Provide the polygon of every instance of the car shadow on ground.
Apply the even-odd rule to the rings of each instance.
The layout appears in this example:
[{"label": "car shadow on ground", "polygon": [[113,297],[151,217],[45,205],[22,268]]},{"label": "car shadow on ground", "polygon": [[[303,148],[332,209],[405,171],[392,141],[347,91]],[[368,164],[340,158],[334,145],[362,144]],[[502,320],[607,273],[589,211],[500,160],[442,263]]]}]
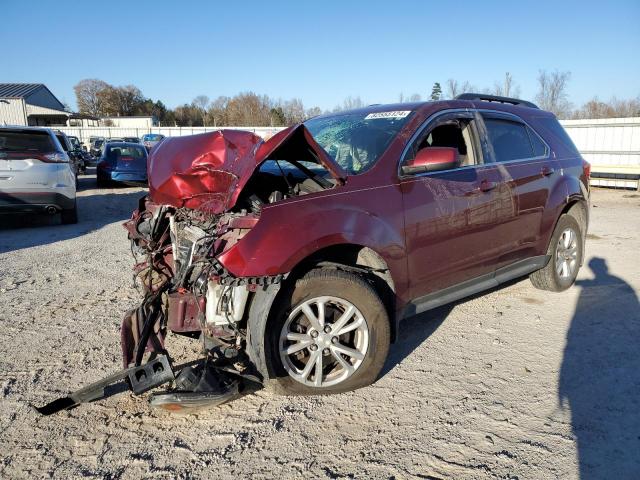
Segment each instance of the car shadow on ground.
[{"label": "car shadow on ground", "polygon": [[60,225],[60,215],[49,216],[44,214],[29,213],[25,214],[7,214],[0,216],[0,254],[41,245],[48,244],[82,236],[117,221],[123,221],[130,218],[132,212],[138,205],[138,200],[147,193],[139,189],[133,189],[125,185],[118,185],[108,189],[96,190],[95,175],[86,175],[79,178],[77,201],[78,213],[78,223],[70,225]]},{"label": "car shadow on ground", "polygon": [[581,480],[606,478],[640,478],[640,306],[634,289],[622,279],[611,274],[604,259],[596,257],[590,260],[589,267],[593,273],[594,278],[575,282],[581,290],[568,333],[560,374],[558,391],[560,406],[570,409],[572,429],[577,442],[578,460]]},{"label": "car shadow on ground", "polygon": [[385,376],[407,357],[434,333],[447,318],[456,305],[462,304],[487,295],[493,292],[504,289],[521,281],[527,276],[514,279],[487,290],[426,312],[405,319],[400,322],[395,342],[391,345],[388,357],[379,377]]},{"label": "car shadow on ground", "polygon": [[407,318],[400,323],[395,341],[390,347],[389,353],[386,361],[380,374],[380,378],[386,375],[394,368],[406,358],[435,332],[445,320],[454,308],[455,304],[450,304]]}]

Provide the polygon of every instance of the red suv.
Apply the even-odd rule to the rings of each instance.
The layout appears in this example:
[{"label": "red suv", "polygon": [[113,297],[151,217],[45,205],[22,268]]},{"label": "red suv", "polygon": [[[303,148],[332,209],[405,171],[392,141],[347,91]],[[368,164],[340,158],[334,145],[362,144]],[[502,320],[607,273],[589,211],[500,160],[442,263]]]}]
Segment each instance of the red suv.
[{"label": "red suv", "polygon": [[[226,130],[185,137],[167,138],[153,149],[148,162],[149,192],[126,225],[137,260],[135,272],[145,291],[144,300],[123,321],[122,338],[125,371],[147,368],[131,382],[171,366],[165,348],[169,332],[203,340],[205,367],[182,369],[171,390],[156,402],[168,408],[179,408],[204,393],[230,385],[210,372],[225,372],[272,382],[286,392],[307,394],[341,392],[368,385],[378,377],[402,319],[494,287],[509,280],[528,275],[535,287],[558,292],[572,286],[582,262],[589,210],[589,167],[554,116],[523,100],[467,93],[451,101],[380,105],[312,118],[265,141],[250,132]],[[150,370],[142,362],[146,351],[152,360],[164,356],[163,364]],[[132,389],[137,392],[174,378],[170,376]]]}]

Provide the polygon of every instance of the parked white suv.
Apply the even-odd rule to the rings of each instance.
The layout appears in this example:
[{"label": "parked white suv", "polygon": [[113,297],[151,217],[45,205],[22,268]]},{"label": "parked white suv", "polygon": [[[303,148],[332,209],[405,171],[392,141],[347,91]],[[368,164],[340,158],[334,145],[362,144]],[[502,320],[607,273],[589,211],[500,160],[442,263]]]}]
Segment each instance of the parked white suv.
[{"label": "parked white suv", "polygon": [[69,157],[50,128],[21,127],[0,127],[0,213],[25,212],[41,212],[53,215],[59,213],[63,224],[77,223],[76,194],[75,174]]}]

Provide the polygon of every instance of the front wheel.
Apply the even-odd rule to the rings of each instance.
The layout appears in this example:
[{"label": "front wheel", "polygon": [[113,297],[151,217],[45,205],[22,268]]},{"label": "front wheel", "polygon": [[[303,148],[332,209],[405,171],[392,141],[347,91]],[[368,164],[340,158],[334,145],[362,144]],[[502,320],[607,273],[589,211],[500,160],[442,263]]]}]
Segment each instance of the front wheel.
[{"label": "front wheel", "polygon": [[357,275],[337,270],[314,270],[296,282],[293,288],[286,292],[276,308],[268,329],[269,355],[271,367],[281,391],[288,394],[320,394],[345,392],[371,384],[377,379],[387,356],[390,340],[389,320],[384,306],[379,297],[367,282]]},{"label": "front wheel", "polygon": [[539,289],[557,292],[566,290],[575,282],[583,257],[583,233],[579,224],[574,217],[565,214],[560,217],[553,234],[547,252],[550,258],[548,264],[543,268],[531,274],[530,279],[533,285]]}]

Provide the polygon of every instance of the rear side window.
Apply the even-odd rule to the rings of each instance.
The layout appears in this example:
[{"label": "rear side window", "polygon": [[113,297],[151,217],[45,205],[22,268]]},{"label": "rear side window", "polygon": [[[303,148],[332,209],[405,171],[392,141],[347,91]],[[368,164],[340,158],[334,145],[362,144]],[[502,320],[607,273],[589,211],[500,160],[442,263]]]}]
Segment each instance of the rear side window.
[{"label": "rear side window", "polygon": [[536,125],[539,125],[549,132],[554,139],[562,144],[564,148],[572,154],[579,155],[579,151],[565,130],[555,117],[536,117]]},{"label": "rear side window", "polygon": [[23,151],[43,153],[48,153],[57,151],[58,149],[50,135],[46,132],[38,131],[18,131],[0,130],[0,151],[11,151],[18,152]]},{"label": "rear side window", "polygon": [[65,151],[68,151],[69,149],[64,137],[65,136],[59,135],[57,135],[57,137],[62,147]]},{"label": "rear side window", "polygon": [[531,128],[527,127],[527,128],[533,149],[534,155],[536,157],[546,156],[548,154],[547,147],[541,139]]},{"label": "rear side window", "polygon": [[531,158],[536,156],[534,152],[527,127],[522,123],[507,120],[490,118],[485,118],[484,121],[489,141],[493,148],[495,156],[495,161],[500,162]]}]

